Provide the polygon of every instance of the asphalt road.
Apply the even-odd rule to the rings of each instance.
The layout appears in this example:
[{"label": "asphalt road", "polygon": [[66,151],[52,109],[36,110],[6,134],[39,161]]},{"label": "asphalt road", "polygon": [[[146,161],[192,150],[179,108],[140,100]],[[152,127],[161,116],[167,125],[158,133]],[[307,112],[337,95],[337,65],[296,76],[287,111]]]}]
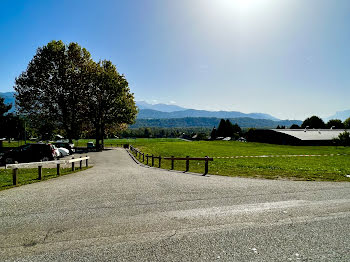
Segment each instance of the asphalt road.
[{"label": "asphalt road", "polygon": [[123,148],[89,155],[94,159],[94,167],[85,171],[0,192],[0,261],[350,261],[350,183],[306,182],[265,180],[195,175],[144,167],[134,162]]}]

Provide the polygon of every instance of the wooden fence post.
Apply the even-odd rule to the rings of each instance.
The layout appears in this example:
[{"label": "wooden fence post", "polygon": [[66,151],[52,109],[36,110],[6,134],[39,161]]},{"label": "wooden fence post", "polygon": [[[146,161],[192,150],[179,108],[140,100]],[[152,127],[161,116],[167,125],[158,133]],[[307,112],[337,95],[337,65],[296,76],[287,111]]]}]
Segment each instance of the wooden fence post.
[{"label": "wooden fence post", "polygon": [[82,167],[82,164],[83,160],[80,160],[80,167],[79,167],[81,171]]},{"label": "wooden fence post", "polygon": [[207,173],[208,175],[208,165],[209,161],[208,160],[208,156],[206,156],[205,164],[205,168],[204,177]]},{"label": "wooden fence post", "polygon": [[[75,171],[75,164],[76,163],[72,162],[72,171]],[[71,158],[74,159],[74,157]]]},{"label": "wooden fence post", "polygon": [[172,160],[171,158],[171,170],[174,170],[174,156],[171,156]]},{"label": "wooden fence post", "polygon": [[161,156],[159,156],[159,163],[158,167],[161,168]]},{"label": "wooden fence post", "polygon": [[186,156],[187,160],[186,158],[186,171],[184,172],[188,172],[189,170],[189,158],[188,160],[189,156]]},{"label": "wooden fence post", "polygon": [[[88,167],[88,159],[86,159],[86,167]],[[88,157],[87,154],[86,157]]]},{"label": "wooden fence post", "polygon": [[60,164],[57,164],[57,176],[60,176]]},{"label": "wooden fence post", "polygon": [[38,166],[38,179],[41,180],[43,179],[42,172],[42,166]]},{"label": "wooden fence post", "polygon": [[146,154],[146,162],[147,166],[149,162],[149,156],[150,155]]},{"label": "wooden fence post", "polygon": [[143,160],[142,160],[144,163],[144,153],[142,154],[143,156]]},{"label": "wooden fence post", "polygon": [[154,157],[152,153],[152,168],[154,165]]},{"label": "wooden fence post", "polygon": [[13,185],[18,185],[18,175],[17,177],[18,173],[18,168],[14,168],[13,171]]}]

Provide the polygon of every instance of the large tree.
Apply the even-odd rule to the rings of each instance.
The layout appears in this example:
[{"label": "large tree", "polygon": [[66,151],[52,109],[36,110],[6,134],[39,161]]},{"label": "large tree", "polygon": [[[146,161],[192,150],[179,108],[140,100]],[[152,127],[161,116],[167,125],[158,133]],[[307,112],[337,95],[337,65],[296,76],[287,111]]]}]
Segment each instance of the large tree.
[{"label": "large tree", "polygon": [[105,132],[107,126],[119,126],[125,124],[132,124],[137,114],[137,109],[135,104],[134,97],[129,88],[128,83],[124,75],[119,74],[115,66],[109,61],[105,60],[94,65],[92,76],[92,85],[89,89],[89,101],[87,106],[88,110],[87,114],[87,118],[95,129],[96,141],[96,147],[100,149],[100,142],[103,146],[103,140]]},{"label": "large tree", "polygon": [[318,129],[319,128],[325,128],[325,124],[323,120],[320,118],[316,116],[312,116],[310,117],[305,119],[301,126],[303,128],[307,128],[307,127],[311,129],[312,128]]},{"label": "large tree", "polygon": [[332,119],[328,121],[326,125],[327,128],[342,129],[344,128],[344,124],[341,120],[337,119]]},{"label": "large tree", "polygon": [[90,81],[89,69],[92,62],[90,54],[87,50],[81,47],[76,43],[71,43],[67,46],[61,41],[52,41],[45,46],[38,48],[36,54],[29,64],[26,71],[24,72],[16,79],[14,88],[16,92],[16,102],[19,107],[19,112],[27,117],[36,126],[40,129],[44,122],[46,127],[59,128],[64,130],[67,137],[71,140],[79,135],[84,118],[83,118],[86,107],[88,95],[88,88]]}]

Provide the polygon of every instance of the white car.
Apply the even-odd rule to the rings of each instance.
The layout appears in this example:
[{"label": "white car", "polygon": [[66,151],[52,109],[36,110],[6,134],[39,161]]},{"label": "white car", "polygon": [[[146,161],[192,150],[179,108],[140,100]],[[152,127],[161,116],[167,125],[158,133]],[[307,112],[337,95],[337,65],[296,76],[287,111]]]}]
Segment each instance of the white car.
[{"label": "white car", "polygon": [[54,153],[53,151],[54,157],[54,159],[56,159],[60,157],[60,153],[58,149],[58,148],[53,145],[50,145],[53,147]]},{"label": "white car", "polygon": [[68,156],[69,154],[69,150],[65,148],[61,147],[59,148],[58,149],[60,158],[61,157]]}]

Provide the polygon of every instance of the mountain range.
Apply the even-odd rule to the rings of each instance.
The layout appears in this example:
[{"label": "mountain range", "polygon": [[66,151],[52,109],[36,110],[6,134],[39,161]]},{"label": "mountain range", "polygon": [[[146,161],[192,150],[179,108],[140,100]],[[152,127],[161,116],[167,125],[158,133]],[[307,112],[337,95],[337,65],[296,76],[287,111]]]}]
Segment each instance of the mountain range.
[{"label": "mountain range", "polygon": [[180,107],[175,105],[157,104],[153,105],[142,101],[140,102],[135,102],[139,109],[138,119],[154,119],[177,118],[198,117],[221,118],[239,118],[246,117],[254,119],[266,119],[276,121],[281,120],[268,114],[258,113],[248,113],[248,114],[237,111],[208,111],[204,110],[188,109]]},{"label": "mountain range", "polygon": [[136,101],[136,103],[137,107],[141,110],[146,109],[150,109],[159,111],[164,112],[169,112],[182,111],[187,109],[176,105],[170,104],[164,104],[160,103],[156,104],[150,104],[144,101]]},{"label": "mountain range", "polygon": [[[175,126],[180,127],[181,125],[188,126],[200,126],[205,127],[216,126],[218,119],[224,118],[236,123],[243,127],[257,127],[261,128],[266,127],[273,127],[280,125],[289,126],[294,123],[300,125],[302,121],[296,120],[281,120],[268,114],[260,113],[244,113],[237,111],[211,111],[190,109],[171,104],[164,104],[160,103],[156,104],[151,104],[144,101],[136,101],[136,104],[139,109],[139,112],[136,123],[131,127],[144,126],[146,127],[151,126]],[[5,98],[5,103],[14,105],[9,112],[13,112],[15,109],[15,103],[14,92],[0,92],[0,97]],[[349,117],[350,117],[350,110],[345,110],[323,119],[327,121],[330,119],[340,119],[343,121]]]},{"label": "mountain range", "polygon": [[333,115],[329,117],[323,119],[326,121],[329,121],[331,119],[339,119],[343,121],[350,117],[350,110],[345,110],[343,111],[338,111]]}]

